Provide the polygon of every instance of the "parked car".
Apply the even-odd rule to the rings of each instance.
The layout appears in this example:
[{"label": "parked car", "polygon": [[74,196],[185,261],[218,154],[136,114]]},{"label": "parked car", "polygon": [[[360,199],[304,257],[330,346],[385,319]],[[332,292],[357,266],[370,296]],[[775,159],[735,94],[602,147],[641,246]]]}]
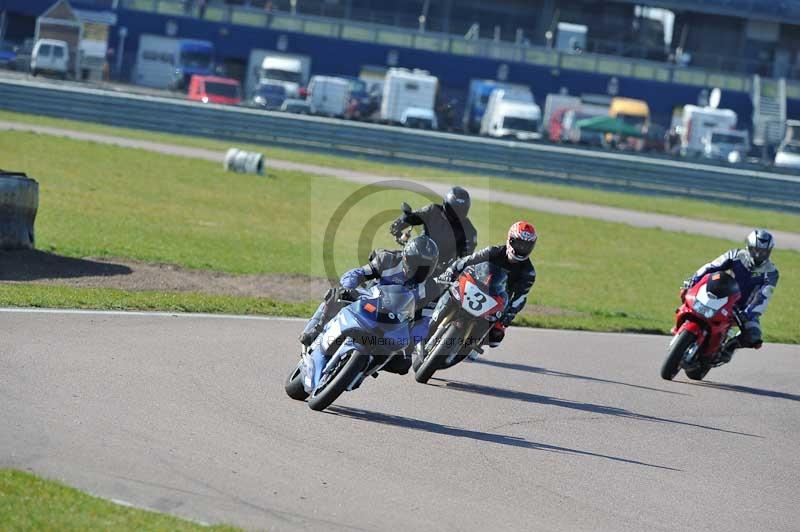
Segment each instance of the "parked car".
[{"label": "parked car", "polygon": [[16,56],[17,58],[16,47],[12,43],[4,42],[0,44],[0,68],[11,69],[16,69]]},{"label": "parked car", "polygon": [[65,41],[49,39],[39,39],[35,44],[32,50],[30,68],[33,76],[43,73],[49,73],[60,77],[66,79],[69,67],[69,46]]},{"label": "parked car", "polygon": [[800,171],[800,143],[785,143],[780,146],[776,154],[775,161],[775,166],[785,168],[792,169]]},{"label": "parked car", "polygon": [[702,142],[704,147],[703,152],[704,157],[710,159],[728,162],[732,164],[742,163],[750,148],[749,136],[747,130],[733,130],[713,129],[703,137]]},{"label": "parked car", "polygon": [[304,114],[306,115],[313,114],[313,108],[310,102],[306,101],[308,100],[294,99],[290,98],[285,100],[281,106],[280,110],[286,112],[297,114]]},{"label": "parked car", "polygon": [[406,127],[433,130],[438,129],[437,119],[433,110],[431,109],[415,107],[408,107],[403,112],[400,119],[400,124]]},{"label": "parked car", "polygon": [[34,43],[32,37],[24,40],[22,44],[15,47],[15,54],[14,65],[9,68],[22,72],[26,72],[30,71],[31,59]]},{"label": "parked car", "polygon": [[188,99],[205,103],[212,103],[236,105],[242,101],[242,93],[240,83],[235,79],[212,76],[193,75],[190,81],[188,93]]},{"label": "parked car", "polygon": [[265,109],[274,110],[280,109],[287,97],[286,89],[283,84],[275,83],[261,83],[255,89],[251,101],[252,105]]},{"label": "parked car", "polygon": [[645,127],[642,147],[642,151],[646,152],[663,153],[667,152],[667,130],[662,126],[655,123],[650,123]]}]

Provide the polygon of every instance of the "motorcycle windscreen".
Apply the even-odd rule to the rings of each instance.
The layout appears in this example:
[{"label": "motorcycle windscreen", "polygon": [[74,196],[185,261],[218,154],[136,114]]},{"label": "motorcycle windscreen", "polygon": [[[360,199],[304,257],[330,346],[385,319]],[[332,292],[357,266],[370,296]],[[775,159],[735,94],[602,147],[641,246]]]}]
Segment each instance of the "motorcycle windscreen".
[{"label": "motorcycle windscreen", "polygon": [[706,291],[717,298],[725,298],[740,292],[739,286],[734,277],[726,272],[718,272],[711,274],[706,284]]},{"label": "motorcycle windscreen", "polygon": [[489,262],[485,262],[474,266],[472,269],[472,277],[483,285],[482,290],[493,296],[505,296],[507,288],[507,272],[502,268]]}]

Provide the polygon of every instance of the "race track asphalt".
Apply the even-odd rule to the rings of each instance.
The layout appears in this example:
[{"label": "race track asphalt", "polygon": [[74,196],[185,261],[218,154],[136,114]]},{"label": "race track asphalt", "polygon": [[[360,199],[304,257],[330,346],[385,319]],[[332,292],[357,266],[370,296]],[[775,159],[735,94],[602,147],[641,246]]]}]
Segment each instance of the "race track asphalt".
[{"label": "race track asphalt", "polygon": [[669,339],[662,337],[511,328],[505,343],[482,360],[443,371],[427,386],[415,383],[412,376],[384,374],[342,397],[323,414],[285,396],[282,382],[297,358],[295,339],[303,323],[296,320],[156,315],[0,311],[0,466],[25,469],[109,498],[206,522],[224,522],[257,530],[469,530],[640,531],[645,530],[796,531],[800,522],[800,366],[799,346],[767,345],[760,351],[740,351],[729,365],[712,371],[707,384],[662,381],[657,374]]}]

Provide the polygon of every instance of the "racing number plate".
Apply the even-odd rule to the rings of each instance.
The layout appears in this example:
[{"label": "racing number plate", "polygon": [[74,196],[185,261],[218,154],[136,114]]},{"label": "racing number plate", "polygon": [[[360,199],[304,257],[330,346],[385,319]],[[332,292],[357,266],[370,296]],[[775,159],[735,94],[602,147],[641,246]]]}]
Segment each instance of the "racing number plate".
[{"label": "racing number plate", "polygon": [[497,301],[491,296],[482,291],[477,285],[469,281],[465,283],[464,297],[462,303],[463,308],[469,313],[474,316],[479,317],[490,311],[497,305]]}]

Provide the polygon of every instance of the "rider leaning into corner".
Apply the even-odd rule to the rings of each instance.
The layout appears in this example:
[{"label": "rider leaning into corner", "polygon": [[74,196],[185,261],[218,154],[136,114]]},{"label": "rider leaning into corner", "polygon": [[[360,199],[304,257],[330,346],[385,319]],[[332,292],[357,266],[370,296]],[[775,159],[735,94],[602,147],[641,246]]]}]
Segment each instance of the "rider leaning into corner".
[{"label": "rider leaning into corner", "polygon": [[508,293],[510,303],[503,316],[490,331],[486,341],[491,348],[499,346],[505,335],[505,328],[512,323],[515,317],[525,305],[528,294],[536,279],[536,274],[534,266],[529,258],[536,244],[538,236],[533,225],[524,221],[519,221],[512,225],[509,230],[506,244],[487,247],[457,261],[440,276],[443,281],[453,282],[466,267],[484,262],[490,262],[502,268],[507,272],[508,280]]},{"label": "rider leaning into corner", "polygon": [[743,316],[741,333],[727,341],[720,354],[720,362],[729,363],[736,348],[760,348],[762,344],[762,334],[760,324],[760,317],[764,312],[778,282],[779,272],[770,259],[771,252],[774,247],[774,237],[765,229],[756,229],[746,237],[746,249],[731,249],[698,270],[685,284],[685,288],[691,288],[707,274],[727,270],[731,271],[739,286],[742,296],[737,306]]},{"label": "rider leaning into corner", "polygon": [[[422,309],[429,300],[429,282],[438,262],[439,252],[437,244],[428,236],[420,235],[409,240],[402,250],[395,251],[379,249],[372,252],[366,265],[347,271],[340,279],[340,287],[330,289],[300,336],[300,342],[307,347],[311,345],[329,321],[349,302],[356,299],[351,292],[367,281],[374,280],[383,285],[403,285],[415,293],[417,311],[411,336],[422,339],[427,335],[429,316],[422,316]],[[405,357],[395,357],[383,368],[387,371],[402,374],[407,373],[411,365],[410,355],[413,345],[406,349]]]},{"label": "rider leaning into corner", "polygon": [[423,233],[431,238],[439,248],[439,262],[434,275],[439,275],[457,258],[466,256],[474,252],[477,244],[477,231],[469,219],[468,214],[471,204],[469,193],[464,188],[456,186],[450,189],[443,198],[442,204],[430,204],[416,211],[404,213],[390,225],[390,233],[398,239],[404,230],[412,226],[423,226]]}]

